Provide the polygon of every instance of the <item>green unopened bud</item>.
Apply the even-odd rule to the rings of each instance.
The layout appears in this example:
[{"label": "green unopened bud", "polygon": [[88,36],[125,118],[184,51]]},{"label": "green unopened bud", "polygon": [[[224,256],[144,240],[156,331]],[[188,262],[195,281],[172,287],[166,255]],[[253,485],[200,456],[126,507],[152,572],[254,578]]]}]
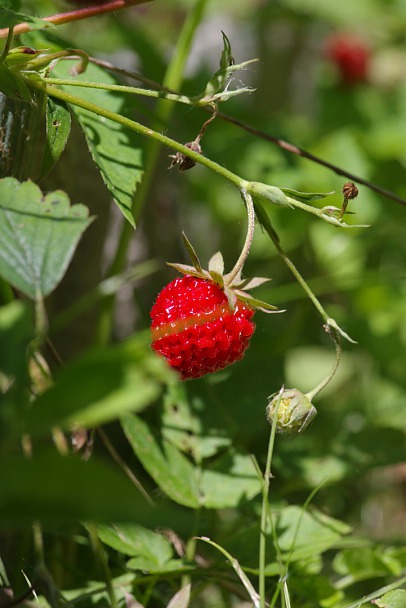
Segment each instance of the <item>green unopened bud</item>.
[{"label": "green unopened bud", "polygon": [[280,206],[288,207],[292,207],[287,197],[281,189],[277,187],[268,185],[260,182],[250,182],[246,189],[254,198],[258,198],[274,204]]},{"label": "green unopened bud", "polygon": [[267,415],[268,421],[272,424],[279,399],[280,399],[279,406],[277,410],[276,425],[277,432],[289,435],[298,435],[303,433],[308,427],[318,412],[307,396],[297,389],[285,389],[280,397],[280,393],[276,393],[268,398],[270,399],[267,408]]}]

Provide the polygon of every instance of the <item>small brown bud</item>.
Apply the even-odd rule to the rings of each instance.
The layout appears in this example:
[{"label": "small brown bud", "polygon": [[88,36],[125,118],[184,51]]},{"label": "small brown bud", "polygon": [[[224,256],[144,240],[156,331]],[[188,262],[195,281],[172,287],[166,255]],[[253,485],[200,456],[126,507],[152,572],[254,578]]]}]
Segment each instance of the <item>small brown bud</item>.
[{"label": "small brown bud", "polygon": [[[169,167],[172,168],[178,164],[178,170],[182,172],[190,169],[194,167],[196,162],[181,152],[177,152],[176,154],[168,156],[173,159]],[[200,145],[197,141],[193,141],[185,144],[185,146],[195,152],[201,154],[202,150]]]},{"label": "small brown bud", "polygon": [[345,199],[349,200],[353,199],[357,197],[359,192],[358,189],[353,182],[347,181],[344,185],[342,191]]}]

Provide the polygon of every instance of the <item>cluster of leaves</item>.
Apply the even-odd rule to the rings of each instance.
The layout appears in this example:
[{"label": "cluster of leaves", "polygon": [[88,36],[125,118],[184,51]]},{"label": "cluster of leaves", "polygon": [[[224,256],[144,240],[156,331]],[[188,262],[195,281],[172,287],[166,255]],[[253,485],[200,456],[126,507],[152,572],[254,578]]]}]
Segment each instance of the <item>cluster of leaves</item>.
[{"label": "cluster of leaves", "polygon": [[[15,120],[28,103],[43,127],[29,133],[19,167],[0,180],[0,407],[1,469],[0,521],[6,549],[0,556],[0,580],[4,589],[24,598],[28,585],[41,594],[39,605],[151,606],[234,605],[250,596],[255,606],[260,601],[253,590],[257,587],[262,481],[257,461],[264,463],[268,432],[265,416],[266,396],[285,381],[306,390],[317,384],[330,363],[331,347],[320,347],[320,322],[268,247],[275,228],[290,254],[302,261],[312,286],[361,346],[345,353],[340,373],[320,402],[320,414],[308,435],[293,443],[278,442],[274,457],[265,564],[268,597],[303,608],[341,608],[374,603],[381,608],[399,608],[405,605],[406,552],[398,529],[374,536],[373,525],[365,526],[360,513],[380,511],[378,467],[397,466],[404,458],[404,319],[404,296],[399,281],[405,245],[400,228],[401,210],[364,192],[360,220],[374,223],[373,234],[349,234],[289,208],[290,202],[317,203],[326,195],[302,195],[300,190],[341,190],[341,179],[319,168],[287,157],[286,153],[223,123],[205,135],[205,155],[256,181],[253,193],[269,182],[290,187],[268,189],[256,199],[257,218],[266,230],[256,238],[246,272],[274,276],[271,299],[290,308],[271,331],[269,319],[258,319],[258,331],[244,363],[207,379],[182,384],[150,349],[145,311],[164,278],[164,271],[135,288],[139,330],[119,342],[96,339],[74,345],[77,356],[55,372],[44,338],[47,334],[62,352],[72,338],[72,328],[90,306],[100,329],[106,302],[111,324],[111,300],[121,288],[144,274],[136,267],[99,283],[101,268],[89,267],[93,282],[69,309],[58,310],[57,294],[69,301],[69,284],[60,283],[74,255],[78,260],[76,282],[85,281],[87,260],[77,247],[82,234],[93,246],[91,229],[108,214],[98,202],[106,185],[128,227],[133,226],[143,210],[142,240],[147,241],[146,256],[175,259],[179,250],[165,237],[186,230],[207,258],[220,246],[227,260],[235,256],[241,236],[239,199],[204,169],[182,179],[155,166],[147,206],[133,196],[151,166],[144,165],[141,138],[125,125],[92,112],[89,103],[131,120],[135,111],[150,114],[150,108],[121,91],[73,86],[46,84],[48,76],[67,81],[78,62],[76,47],[100,50],[100,32],[110,49],[126,44],[137,54],[147,77],[163,81],[165,49],[159,44],[157,31],[177,33],[162,6],[152,9],[143,26],[121,14],[90,30],[75,24],[69,43],[43,27],[44,21],[14,11],[30,11],[29,3],[1,0],[0,11],[4,28],[28,21],[31,29],[0,63],[0,89],[9,98]],[[276,49],[263,48],[256,96],[233,97],[253,89],[246,86],[229,87],[242,64],[234,64],[228,39],[224,36],[220,68],[213,77],[202,67],[186,84],[195,94],[178,99],[195,107],[230,98],[230,110],[245,120],[304,146],[402,194],[400,150],[404,86],[394,83],[390,92],[368,83],[352,91],[342,89],[330,76],[317,85],[317,72],[298,88],[324,102],[319,116],[299,115],[278,98],[284,87],[299,96],[289,71],[277,67],[270,81],[267,75]],[[261,40],[267,26],[277,32],[289,15],[305,50],[312,40],[309,17],[326,30],[342,22],[334,6],[316,13],[311,2],[284,1],[273,7],[237,8],[228,3],[231,12],[245,9]],[[188,141],[201,127],[201,114],[179,105],[169,125],[179,141]],[[91,182],[93,174],[67,170],[74,157],[78,171],[86,164],[83,140],[74,141],[77,123],[102,179],[89,194],[79,182]],[[113,86],[121,84],[117,77],[91,61],[75,79]],[[83,432],[87,451],[95,443],[94,451],[86,461],[70,450],[64,437],[71,432],[76,439]],[[369,0],[359,9],[370,28],[382,9],[380,1]],[[236,573],[217,550],[198,536],[213,538],[216,548],[225,551]],[[85,101],[80,105],[58,98],[57,90]],[[398,516],[396,487],[394,483],[389,508]],[[394,41],[393,20],[379,30]],[[18,136],[3,139],[11,157]],[[205,2],[198,2],[193,13],[197,27]],[[292,62],[301,54],[287,46],[285,60]],[[321,486],[311,506],[302,507],[312,490]],[[77,187],[91,199],[77,204]],[[37,3],[45,15],[52,2]],[[272,116],[268,107],[269,86],[272,91]],[[145,151],[153,167],[153,148]],[[262,287],[261,298],[268,299],[268,287]],[[35,531],[32,547],[30,526],[35,520]],[[48,444],[51,435],[60,452]]]}]

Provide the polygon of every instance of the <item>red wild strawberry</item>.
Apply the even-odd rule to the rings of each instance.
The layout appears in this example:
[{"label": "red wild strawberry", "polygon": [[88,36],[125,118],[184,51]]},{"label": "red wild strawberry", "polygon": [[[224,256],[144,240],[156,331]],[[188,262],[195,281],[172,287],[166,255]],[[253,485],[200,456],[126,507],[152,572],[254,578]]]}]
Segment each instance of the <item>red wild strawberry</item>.
[{"label": "red wild strawberry", "polygon": [[184,241],[195,266],[169,264],[187,275],[171,281],[159,294],[151,310],[152,348],[166,359],[170,366],[179,372],[182,379],[197,378],[224,368],[242,358],[256,327],[251,320],[255,307],[268,313],[276,309],[272,305],[254,299],[241,289],[250,289],[263,283],[269,279],[241,279],[240,272],[234,277],[223,274],[224,267],[222,257],[219,252],[209,261],[209,271],[203,270],[195,252],[185,236]]},{"label": "red wild strawberry", "polygon": [[343,33],[336,33],[328,38],[326,46],[326,55],[336,66],[343,83],[350,85],[354,85],[367,80],[370,56],[370,51],[362,41],[354,35]]},{"label": "red wild strawberry", "polygon": [[256,326],[250,320],[254,313],[254,309],[237,300],[234,310],[230,308],[224,291],[212,281],[188,275],[176,279],[170,283],[160,292],[151,311],[153,343],[154,350],[166,358],[170,366],[179,371],[183,379],[200,377],[207,373],[218,371],[242,358]]}]

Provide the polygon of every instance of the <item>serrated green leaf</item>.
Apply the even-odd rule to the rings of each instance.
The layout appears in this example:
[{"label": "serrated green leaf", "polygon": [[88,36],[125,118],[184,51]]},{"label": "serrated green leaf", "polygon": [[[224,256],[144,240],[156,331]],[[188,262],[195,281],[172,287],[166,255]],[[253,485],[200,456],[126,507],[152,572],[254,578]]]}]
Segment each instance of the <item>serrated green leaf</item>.
[{"label": "serrated green leaf", "polygon": [[160,571],[164,571],[166,567],[173,558],[173,549],[168,539],[163,536],[144,527],[137,525],[113,524],[115,525],[97,525],[97,533],[100,539],[106,544],[121,553],[135,559],[132,560],[126,565],[134,569],[144,570],[149,572]]},{"label": "serrated green leaf", "polygon": [[71,523],[77,524],[79,520],[104,521],[130,521],[146,519],[145,501],[138,491],[119,469],[99,460],[94,456],[89,461],[84,461],[78,456],[59,456],[54,448],[46,453],[37,453],[30,459],[17,455],[0,457],[0,519],[3,525],[18,525],[22,523],[31,524],[34,519],[50,524]]},{"label": "serrated green leaf", "polygon": [[149,348],[149,332],[130,339],[116,346],[88,353],[64,368],[56,377],[56,384],[40,396],[33,404],[25,420],[26,432],[32,435],[39,435],[49,432],[53,426],[69,429],[73,426],[92,427],[117,418],[125,412],[142,410],[159,397],[162,383],[172,379],[172,372],[165,362]]},{"label": "serrated green leaf", "polygon": [[82,205],[70,205],[67,195],[61,191],[50,192],[45,197],[39,188],[30,181],[19,183],[15,178],[5,178],[0,181],[0,241],[2,245],[0,252],[0,273],[3,278],[32,299],[41,298],[48,295],[56,286],[63,276],[74,252],[80,236],[93,220],[88,217],[88,209]]},{"label": "serrated green leaf", "polygon": [[186,249],[194,267],[198,272],[202,272],[202,267],[199,259],[196,252],[191,243],[184,232],[182,232],[182,237],[184,245]]},{"label": "serrated green leaf", "polygon": [[374,601],[378,608],[405,608],[406,604],[406,590],[402,589],[399,589],[388,592],[380,598]]},{"label": "serrated green leaf", "polygon": [[8,68],[4,63],[0,63],[0,92],[9,97],[31,103],[32,101],[32,96],[24,81],[19,74],[15,73]]},{"label": "serrated green leaf", "polygon": [[325,193],[318,193],[302,192],[287,188],[282,188],[281,186],[280,190],[286,195],[296,200],[306,203],[322,199],[335,193],[334,191]]},{"label": "serrated green leaf", "polygon": [[[84,132],[89,149],[106,185],[123,215],[134,226],[132,207],[134,194],[143,174],[140,137],[132,131],[113,121],[105,119],[72,104],[71,109],[78,120]],[[114,112],[126,115],[131,114],[132,107],[128,95],[95,89],[64,86],[63,89],[76,96],[106,108]],[[74,79],[111,84],[117,84],[116,80],[104,70],[93,64],[89,64],[84,74],[77,75]],[[53,70],[53,74],[57,77],[66,79],[70,77],[69,70],[71,66],[70,61],[59,62]]]},{"label": "serrated green leaf", "polygon": [[224,271],[224,262],[223,257],[220,251],[218,251],[213,255],[209,261],[208,268],[209,272],[213,271],[218,275],[223,275]]},{"label": "serrated green leaf", "polygon": [[45,148],[40,175],[41,180],[51,170],[56,163],[64,149],[70,133],[71,123],[71,115],[67,106],[63,101],[54,99],[47,97],[46,122],[46,137]]},{"label": "serrated green leaf", "polygon": [[201,503],[198,486],[198,471],[184,455],[166,440],[155,433],[148,425],[135,415],[125,415],[121,421],[124,432],[135,453],[144,467],[160,488],[169,498],[182,505],[193,508],[198,508]]}]

